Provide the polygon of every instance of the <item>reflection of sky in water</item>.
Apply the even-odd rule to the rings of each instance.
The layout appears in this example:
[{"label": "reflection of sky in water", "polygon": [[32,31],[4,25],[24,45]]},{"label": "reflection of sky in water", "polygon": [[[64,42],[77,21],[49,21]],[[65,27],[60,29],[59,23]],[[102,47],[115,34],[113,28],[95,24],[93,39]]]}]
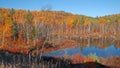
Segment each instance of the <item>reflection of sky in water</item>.
[{"label": "reflection of sky in water", "polygon": [[92,53],[93,54],[95,54],[100,57],[104,57],[104,58],[112,56],[120,56],[120,48],[115,48],[113,45],[106,48],[102,49],[101,49],[97,47],[90,47],[88,46],[84,48],[82,48],[82,51],[80,46],[76,48],[67,48],[56,51],[54,51],[48,54],[43,54],[46,56],[59,56],[70,55],[71,56],[78,53],[81,54],[82,54],[86,56]]}]

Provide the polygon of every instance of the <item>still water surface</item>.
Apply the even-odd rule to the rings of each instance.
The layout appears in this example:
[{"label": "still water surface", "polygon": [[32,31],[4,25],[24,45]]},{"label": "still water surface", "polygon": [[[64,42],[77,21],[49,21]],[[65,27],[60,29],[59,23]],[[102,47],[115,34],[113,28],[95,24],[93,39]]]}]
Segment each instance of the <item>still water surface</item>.
[{"label": "still water surface", "polygon": [[117,48],[113,45],[111,45],[105,48],[93,47],[88,46],[83,48],[84,47],[79,46],[75,48],[66,48],[55,51],[53,51],[49,53],[44,54],[44,56],[63,56],[67,55],[71,56],[77,54],[81,54],[85,56],[86,56],[90,54],[95,54],[99,57],[103,57],[106,58],[114,56],[120,56],[120,48]]}]

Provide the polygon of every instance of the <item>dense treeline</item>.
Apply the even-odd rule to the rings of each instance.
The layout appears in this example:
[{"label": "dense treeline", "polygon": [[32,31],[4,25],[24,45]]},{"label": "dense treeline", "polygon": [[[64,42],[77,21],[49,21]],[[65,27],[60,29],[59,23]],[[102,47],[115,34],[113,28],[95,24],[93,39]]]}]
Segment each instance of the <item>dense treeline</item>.
[{"label": "dense treeline", "polygon": [[[80,38],[99,38],[103,37],[105,38],[110,37],[116,39],[120,39],[119,34],[120,36],[120,14],[108,15],[109,16],[97,17],[95,18],[82,15],[75,15],[71,13],[60,11],[52,11],[48,10],[36,11],[17,10],[13,9],[0,8],[0,47],[6,48],[8,46],[12,48],[13,47],[17,45],[17,47],[26,50],[26,48],[30,48],[30,46],[36,46],[41,44],[45,44],[46,42],[53,43],[53,45],[57,45],[60,41],[61,40],[67,38],[67,39]],[[44,41],[44,43],[41,42]],[[24,47],[21,46],[24,45]],[[57,43],[56,42],[57,40]]]}]

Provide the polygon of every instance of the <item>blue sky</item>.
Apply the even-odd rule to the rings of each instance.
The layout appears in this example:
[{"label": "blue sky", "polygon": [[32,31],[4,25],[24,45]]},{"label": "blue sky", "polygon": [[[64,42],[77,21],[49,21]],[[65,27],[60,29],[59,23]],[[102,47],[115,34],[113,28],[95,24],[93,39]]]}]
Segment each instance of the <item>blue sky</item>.
[{"label": "blue sky", "polygon": [[80,14],[94,17],[98,16],[102,16],[107,15],[116,14],[120,13],[120,0],[0,0],[0,7],[3,8],[10,8],[19,9],[34,10],[39,10],[37,11],[41,10],[42,7],[46,5],[52,6],[51,7],[51,9],[54,10],[59,11],[63,11],[70,12],[76,14]]}]

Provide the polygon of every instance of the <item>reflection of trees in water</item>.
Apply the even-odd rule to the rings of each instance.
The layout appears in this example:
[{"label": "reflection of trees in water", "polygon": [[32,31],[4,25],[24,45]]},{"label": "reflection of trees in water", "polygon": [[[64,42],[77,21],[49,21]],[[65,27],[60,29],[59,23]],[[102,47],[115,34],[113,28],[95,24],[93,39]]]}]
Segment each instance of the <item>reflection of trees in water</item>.
[{"label": "reflection of trees in water", "polygon": [[115,45],[116,45],[117,48],[120,47],[120,40],[117,40]]},{"label": "reflection of trees in water", "polygon": [[82,49],[82,47],[87,47],[88,46],[92,47],[95,46],[93,47],[105,48],[111,45],[113,45],[117,48],[120,47],[120,40],[115,40],[111,38],[103,38],[105,37],[97,39],[93,38],[89,38],[83,39],[83,38],[78,40],[78,44],[79,42]]}]

